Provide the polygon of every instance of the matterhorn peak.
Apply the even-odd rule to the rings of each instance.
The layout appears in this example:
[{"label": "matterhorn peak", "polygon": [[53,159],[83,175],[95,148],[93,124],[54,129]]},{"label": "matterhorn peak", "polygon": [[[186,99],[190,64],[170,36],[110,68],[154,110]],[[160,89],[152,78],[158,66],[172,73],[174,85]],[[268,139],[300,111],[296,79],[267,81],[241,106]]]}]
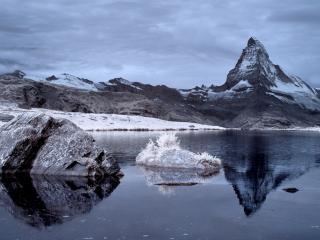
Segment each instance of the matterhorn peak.
[{"label": "matterhorn peak", "polygon": [[[311,87],[298,77],[291,74],[282,69],[280,66],[272,63],[264,46],[257,38],[252,37],[248,40],[247,47],[243,51],[234,69],[229,72],[226,83],[224,84],[225,90],[237,89],[245,83],[253,89],[259,89],[263,88],[265,92],[275,92],[294,96],[297,98],[296,92],[303,94],[307,94],[314,98],[316,93]],[[311,108],[318,108],[318,105],[313,107],[313,104],[309,104]]]},{"label": "matterhorn peak", "polygon": [[[248,81],[252,85],[261,85],[261,80],[263,85],[274,86],[274,76],[273,76],[276,71],[275,67],[271,61],[270,62],[269,56],[264,46],[257,38],[252,37],[248,40],[247,47],[243,51],[234,69],[230,71],[227,77],[227,82],[228,88],[231,88],[243,80]],[[271,78],[265,79],[268,74]],[[265,77],[261,77],[262,74]]]},{"label": "matterhorn peak", "polygon": [[248,40],[247,47],[249,47],[253,45],[263,48],[264,48],[263,44],[256,38],[254,37],[252,37]]}]

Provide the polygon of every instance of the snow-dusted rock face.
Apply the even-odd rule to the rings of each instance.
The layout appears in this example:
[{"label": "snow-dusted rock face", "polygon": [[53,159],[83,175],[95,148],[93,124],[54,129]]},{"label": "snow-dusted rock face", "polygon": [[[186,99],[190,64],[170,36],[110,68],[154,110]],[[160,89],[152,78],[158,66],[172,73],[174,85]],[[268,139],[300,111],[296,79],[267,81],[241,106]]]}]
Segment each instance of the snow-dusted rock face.
[{"label": "snow-dusted rock face", "polygon": [[107,177],[99,181],[93,181],[87,178],[78,178],[74,177],[64,178],[52,176],[20,175],[4,175],[0,179],[0,205],[15,217],[19,218],[23,222],[32,227],[39,229],[44,229],[50,226],[67,222],[77,217],[87,214],[98,204],[110,195],[119,184],[119,179],[112,177]]},{"label": "snow-dusted rock face", "polygon": [[218,171],[221,167],[221,160],[205,152],[201,154],[196,154],[186,150],[182,150],[180,147],[180,143],[177,137],[173,134],[163,134],[157,139],[156,144],[151,140],[150,140],[145,149],[140,152],[136,158],[136,164],[140,164],[150,166],[172,168],[209,169],[207,170]]},{"label": "snow-dusted rock face", "polygon": [[0,172],[6,173],[28,172],[32,174],[64,175],[73,176],[95,176],[114,175],[121,174],[120,168],[114,159],[108,156],[105,150],[98,147],[94,142],[92,136],[85,132],[68,120],[62,119],[55,119],[49,116],[42,114],[30,114],[26,113],[18,116],[0,128]]},{"label": "snow-dusted rock face", "polygon": [[100,85],[99,90],[101,91],[118,92],[128,92],[143,95],[147,97],[150,100],[160,105],[170,113],[170,120],[175,121],[179,121],[192,122],[204,124],[214,124],[214,122],[210,121],[207,117],[202,114],[190,104],[186,102],[184,98],[177,89],[170,88],[164,85],[153,86],[149,84],[145,84],[137,82],[131,82],[122,78],[115,78],[105,82],[100,82],[99,85]]},{"label": "snow-dusted rock face", "polygon": [[3,103],[14,104],[19,107],[24,108],[41,108],[71,112],[96,113],[107,113],[133,115],[137,115],[149,117],[153,117],[167,120],[170,119],[170,113],[155,102],[147,99],[145,96],[129,93],[117,93],[109,92],[93,91],[54,84],[46,82],[39,82],[27,79],[21,79],[7,75],[0,75],[0,104]]}]

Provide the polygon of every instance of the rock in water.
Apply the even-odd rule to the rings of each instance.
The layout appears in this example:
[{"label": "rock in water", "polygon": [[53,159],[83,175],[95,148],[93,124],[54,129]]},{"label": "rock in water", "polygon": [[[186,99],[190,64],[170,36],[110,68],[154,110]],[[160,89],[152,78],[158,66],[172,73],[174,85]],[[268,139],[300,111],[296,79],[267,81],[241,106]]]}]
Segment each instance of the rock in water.
[{"label": "rock in water", "polygon": [[297,190],[299,189],[292,187],[288,187],[290,188],[285,188],[281,190],[291,193],[294,193],[300,190]]},{"label": "rock in water", "polygon": [[201,154],[197,154],[180,148],[180,142],[174,133],[165,134],[159,136],[156,141],[156,145],[150,138],[149,142],[143,150],[137,155],[136,160],[136,164],[158,167],[175,168],[205,169],[211,171],[219,171],[221,167],[221,160],[205,152]]},{"label": "rock in water", "polygon": [[64,119],[56,119],[44,114],[37,114],[25,113],[12,120],[0,128],[0,173],[8,173],[29,172],[33,174],[67,175],[74,176],[96,176],[113,175],[122,174],[118,165],[115,160],[108,156],[105,150],[98,147],[94,142],[93,137],[68,120]]}]

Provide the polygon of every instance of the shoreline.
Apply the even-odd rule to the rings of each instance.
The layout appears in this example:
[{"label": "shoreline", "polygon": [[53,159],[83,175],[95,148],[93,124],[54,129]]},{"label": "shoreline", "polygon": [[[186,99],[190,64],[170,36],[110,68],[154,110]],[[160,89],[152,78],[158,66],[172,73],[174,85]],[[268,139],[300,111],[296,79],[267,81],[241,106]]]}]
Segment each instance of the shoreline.
[{"label": "shoreline", "polygon": [[[127,115],[111,114],[97,114],[93,113],[67,112],[38,108],[34,108],[27,110],[12,106],[0,106],[0,113],[11,115],[15,117],[25,112],[43,113],[56,118],[64,118],[69,120],[85,131],[89,132],[126,131],[134,131],[138,132],[147,131],[208,131],[231,130],[244,131],[239,128],[223,128],[225,127],[207,125],[189,122],[179,122],[169,121],[148,117]],[[320,132],[320,127],[313,127],[303,128],[298,127],[294,128],[283,129],[271,128],[259,128],[245,129],[245,131],[274,131],[297,132]],[[0,127],[7,122],[0,122]]]},{"label": "shoreline", "polygon": [[[29,110],[13,107],[0,106],[0,113],[11,115],[15,117],[25,112],[43,113],[56,118],[63,118],[69,120],[85,131],[91,132],[94,131],[100,132],[107,131],[183,131],[214,130],[228,130],[223,127],[207,125],[189,122],[180,122],[168,121],[155,118],[129,115],[109,114],[79,113],[81,112],[67,112],[37,108],[33,108]],[[6,122],[0,122],[0,126],[4,125]]]}]

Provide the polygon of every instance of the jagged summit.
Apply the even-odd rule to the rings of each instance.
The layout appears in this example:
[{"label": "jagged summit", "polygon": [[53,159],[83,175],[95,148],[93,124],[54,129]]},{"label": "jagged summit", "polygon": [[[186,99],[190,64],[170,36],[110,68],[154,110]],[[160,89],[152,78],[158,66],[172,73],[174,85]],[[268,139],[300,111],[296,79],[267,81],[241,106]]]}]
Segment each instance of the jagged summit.
[{"label": "jagged summit", "polygon": [[252,37],[248,40],[247,47],[255,46],[254,47],[261,49],[263,51],[267,54],[266,50],[264,46],[257,38],[253,37]]},{"label": "jagged summit", "polygon": [[243,51],[234,69],[229,72],[226,83],[228,89],[233,87],[241,81],[248,81],[249,84],[254,85],[259,85],[261,84],[267,87],[275,86],[275,76],[279,69],[272,63],[266,50],[264,46],[258,39],[252,37],[248,40],[247,47]]},{"label": "jagged summit", "polygon": [[264,46],[257,38],[252,37],[248,40],[247,47],[243,51],[234,69],[232,69],[229,73],[223,90],[228,90],[232,88],[236,85],[243,81],[246,82],[254,87],[263,87],[270,91],[293,92],[304,92],[310,94],[315,94],[315,90],[298,77],[288,73],[285,71],[278,65],[273,64]]}]

